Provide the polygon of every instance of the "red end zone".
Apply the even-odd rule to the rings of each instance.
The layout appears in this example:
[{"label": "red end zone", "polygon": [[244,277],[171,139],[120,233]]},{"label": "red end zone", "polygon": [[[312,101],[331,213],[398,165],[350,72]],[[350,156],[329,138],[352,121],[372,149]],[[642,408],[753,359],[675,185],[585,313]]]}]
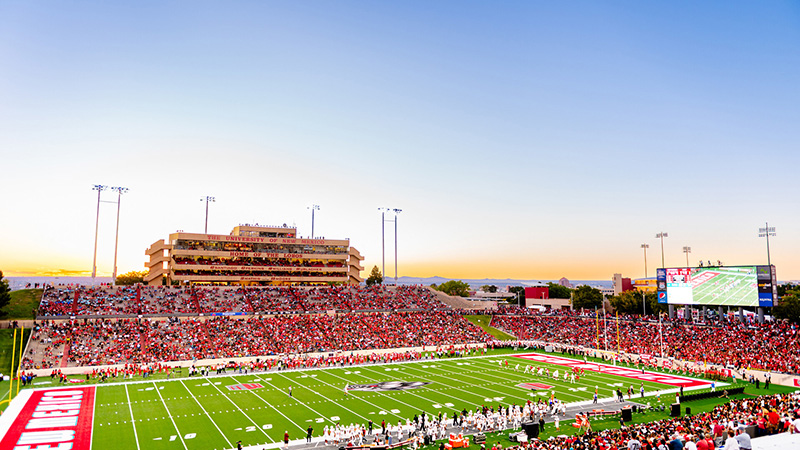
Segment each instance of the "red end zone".
[{"label": "red end zone", "polygon": [[576,367],[580,369],[631,378],[643,381],[647,381],[665,384],[673,386],[679,386],[690,387],[711,385],[710,381],[678,376],[650,372],[604,364],[594,363],[585,363],[581,361],[555,356],[536,354],[513,355],[513,356],[528,360],[571,367]]},{"label": "red end zone", "polygon": [[69,389],[45,389],[33,391],[26,402],[0,442],[0,449],[28,450],[37,449],[59,449],[90,450],[93,418],[95,387],[82,387]]}]

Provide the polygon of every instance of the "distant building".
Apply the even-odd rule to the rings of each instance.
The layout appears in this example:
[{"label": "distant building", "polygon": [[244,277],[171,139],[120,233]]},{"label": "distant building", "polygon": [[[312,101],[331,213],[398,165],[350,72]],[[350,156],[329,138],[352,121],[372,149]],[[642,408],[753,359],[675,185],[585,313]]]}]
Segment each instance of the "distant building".
[{"label": "distant building", "polygon": [[538,283],[535,285],[525,287],[525,307],[542,306],[548,309],[570,309],[571,305],[569,299],[550,298],[549,287],[543,283]]},{"label": "distant building", "polygon": [[594,286],[593,287],[599,290],[604,297],[610,297],[614,295],[614,287]]},{"label": "distant building", "polygon": [[549,287],[545,285],[541,286],[535,286],[525,287],[525,298],[528,299],[541,299],[539,300],[549,299]]},{"label": "distant building", "polygon": [[573,287],[572,283],[565,277],[562,277],[558,282],[559,285],[572,289]]},{"label": "distant building", "polygon": [[363,280],[360,276],[362,256],[346,239],[305,239],[296,237],[296,228],[241,225],[234,228],[230,235],[203,234],[179,232],[170,234],[168,241],[160,240],[155,242],[145,252],[149,259],[145,264],[149,271],[143,280],[150,285],[170,284],[174,282],[225,285],[305,285],[358,284]]},{"label": "distant building", "polygon": [[638,279],[633,280],[633,288],[637,290],[650,293],[651,292],[656,292],[657,288],[657,282],[655,276],[650,278],[646,278]]},{"label": "distant building", "polygon": [[613,285],[613,295],[618,295],[623,292],[633,290],[633,286],[630,278],[626,278],[622,277],[622,275],[617,273],[613,275],[612,279]]}]

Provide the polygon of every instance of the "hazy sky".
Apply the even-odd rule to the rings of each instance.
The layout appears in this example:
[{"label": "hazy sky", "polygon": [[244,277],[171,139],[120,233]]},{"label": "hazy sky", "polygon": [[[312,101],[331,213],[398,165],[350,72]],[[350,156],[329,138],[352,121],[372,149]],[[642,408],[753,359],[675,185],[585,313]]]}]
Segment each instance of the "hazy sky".
[{"label": "hazy sky", "polygon": [[[381,262],[380,206],[404,209],[399,218],[399,275],[414,276],[609,279],[616,271],[635,278],[644,275],[642,243],[649,243],[648,274],[660,265],[659,231],[669,232],[664,248],[667,267],[686,264],[682,246],[691,246],[690,264],[710,259],[732,264],[766,264],[766,243],[756,235],[766,220],[778,228],[770,252],[780,280],[800,279],[800,216],[797,175],[800,134],[800,2],[725,2],[348,1],[116,2],[0,1],[0,269],[9,275],[91,272],[96,200],[93,184],[129,187],[121,206],[119,272],[143,269],[145,247],[175,231],[203,232],[205,194],[217,197],[210,208],[209,233],[228,233],[237,223],[296,224],[300,235],[311,235],[310,205],[317,203],[316,235],[347,239],[364,254],[367,271]],[[111,274],[116,206],[101,204],[98,274]],[[387,275],[393,275],[393,223],[387,223]]]}]

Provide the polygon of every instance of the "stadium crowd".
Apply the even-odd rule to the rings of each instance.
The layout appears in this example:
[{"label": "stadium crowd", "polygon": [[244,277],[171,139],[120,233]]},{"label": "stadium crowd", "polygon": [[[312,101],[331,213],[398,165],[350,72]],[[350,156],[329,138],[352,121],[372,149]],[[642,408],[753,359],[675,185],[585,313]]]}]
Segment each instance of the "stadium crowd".
[{"label": "stadium crowd", "polygon": [[23,361],[24,369],[70,366],[90,366],[111,364],[142,363],[316,352],[346,351],[446,345],[488,342],[493,338],[454,312],[436,311],[410,311],[410,312],[259,316],[238,319],[229,317],[193,318],[182,320],[127,319],[111,320],[44,322],[33,329],[30,348]]},{"label": "stadium crowd", "polygon": [[[679,322],[668,322],[664,324],[630,320],[619,320],[619,342],[621,350],[630,353],[660,356],[663,347],[663,356],[683,360],[713,363],[744,369],[748,368],[788,373],[800,373],[800,333],[795,325],[784,322],[769,322],[762,325],[747,325],[735,322],[714,326],[696,325]],[[617,350],[617,321],[571,315],[542,315],[528,316],[494,315],[491,326],[504,330],[522,340],[537,340],[593,348],[599,343],[602,349],[608,336],[608,349]]]},{"label": "stadium crowd", "polygon": [[93,287],[82,289],[71,287],[52,288],[45,291],[38,312],[39,318],[58,318],[96,316],[110,317],[119,316],[135,317],[139,315],[165,316],[175,314],[203,314],[239,312],[248,314],[290,312],[295,313],[337,310],[342,311],[390,311],[402,309],[430,310],[445,307],[428,289],[418,286],[399,286],[395,288],[380,286],[347,286],[315,288],[281,287],[247,288],[199,288],[148,286],[138,288],[121,286],[117,287]]},{"label": "stadium crowd", "polygon": [[[488,341],[487,335],[459,318],[428,289],[420,286],[383,287],[378,286],[301,287],[212,287],[208,288],[166,287],[102,287],[77,290],[72,286],[46,290],[39,311],[39,318],[56,318],[97,316],[116,320],[88,323],[48,324],[41,327],[46,344],[38,347],[37,362],[30,365],[46,367],[57,359],[66,344],[71,364],[104,364],[97,361],[138,362],[143,349],[151,360],[166,360],[254,355],[334,349],[349,350]],[[732,322],[711,325],[674,320],[663,324],[647,318],[626,317],[619,320],[598,318],[575,311],[542,314],[508,306],[494,313],[491,324],[523,340],[533,340],[593,348],[617,349],[617,323],[619,327],[619,349],[629,353],[670,357],[701,363],[714,363],[741,369],[756,369],[788,373],[800,373],[800,335],[796,326],[785,322],[769,322],[763,325]],[[180,322],[160,320],[129,321],[141,315],[163,318],[175,314],[198,317]],[[199,315],[231,314],[264,315],[241,320],[218,318],[204,321]]]},{"label": "stadium crowd", "polygon": [[[534,441],[519,447],[540,450],[559,450],[566,449],[577,450],[592,449],[611,450],[635,448],[645,450],[674,449],[694,449],[705,450],[724,447],[737,449],[750,447],[739,446],[738,442],[750,443],[750,438],[785,432],[800,432],[800,393],[767,395],[754,398],[737,399],[714,407],[710,412],[621,427],[620,429],[608,429],[601,431],[590,431],[582,435],[552,437],[546,440]],[[737,440],[734,436],[740,435],[749,426],[755,426],[755,436],[743,437]],[[735,446],[725,442],[732,437],[737,442]],[[632,441],[636,441],[633,445],[628,445]]]}]

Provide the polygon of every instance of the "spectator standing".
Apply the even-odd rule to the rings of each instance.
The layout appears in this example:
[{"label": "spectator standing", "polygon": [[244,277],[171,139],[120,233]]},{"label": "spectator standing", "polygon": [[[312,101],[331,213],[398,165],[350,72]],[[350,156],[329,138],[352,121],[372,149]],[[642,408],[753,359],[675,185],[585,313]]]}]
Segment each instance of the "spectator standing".
[{"label": "spectator standing", "polygon": [[740,450],[740,448],[737,440],[734,436],[734,432],[730,429],[727,433],[728,438],[727,436],[723,450]]}]

